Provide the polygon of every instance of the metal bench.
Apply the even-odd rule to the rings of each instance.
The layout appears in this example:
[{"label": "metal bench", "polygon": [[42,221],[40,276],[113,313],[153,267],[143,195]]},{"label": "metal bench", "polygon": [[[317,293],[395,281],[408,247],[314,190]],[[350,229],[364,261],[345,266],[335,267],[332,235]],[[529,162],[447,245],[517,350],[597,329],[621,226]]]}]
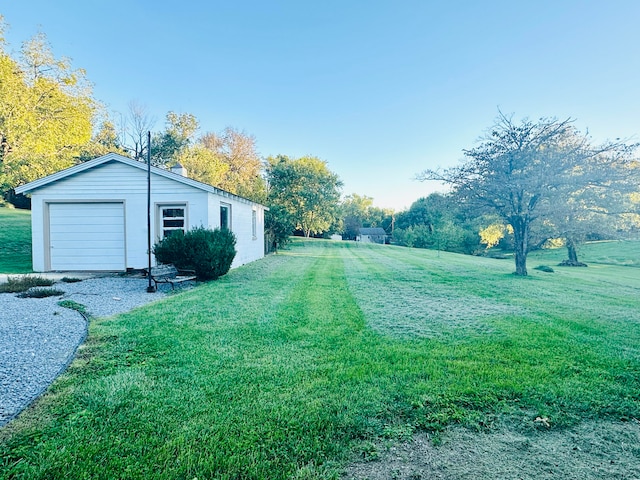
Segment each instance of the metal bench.
[{"label": "metal bench", "polygon": [[159,265],[151,268],[150,276],[154,283],[157,290],[158,283],[166,283],[171,284],[172,290],[175,289],[175,284],[178,284],[189,281],[195,281],[197,278],[194,271],[190,270],[178,270],[172,263],[167,265]]}]

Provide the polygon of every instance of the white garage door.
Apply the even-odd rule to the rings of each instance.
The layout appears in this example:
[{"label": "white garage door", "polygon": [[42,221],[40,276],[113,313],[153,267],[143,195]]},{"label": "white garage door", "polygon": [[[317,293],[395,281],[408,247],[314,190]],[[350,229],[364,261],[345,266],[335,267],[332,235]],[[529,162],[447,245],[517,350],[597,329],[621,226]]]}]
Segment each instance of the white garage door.
[{"label": "white garage door", "polygon": [[52,270],[94,270],[121,271],[125,269],[124,203],[51,203],[49,207],[50,266]]}]

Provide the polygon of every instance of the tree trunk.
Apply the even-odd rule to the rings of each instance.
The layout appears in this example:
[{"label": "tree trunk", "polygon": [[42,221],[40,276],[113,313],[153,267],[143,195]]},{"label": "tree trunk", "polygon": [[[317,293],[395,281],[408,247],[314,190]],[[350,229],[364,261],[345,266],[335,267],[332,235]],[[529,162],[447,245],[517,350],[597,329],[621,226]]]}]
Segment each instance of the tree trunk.
[{"label": "tree trunk", "polygon": [[588,264],[583,263],[578,260],[577,249],[576,243],[573,239],[567,238],[566,241],[566,245],[568,254],[568,258],[560,263],[561,266],[586,267]]},{"label": "tree trunk", "polygon": [[578,259],[576,246],[574,241],[570,239],[568,239],[566,244],[568,252],[568,259],[569,263],[577,264],[578,263]]},{"label": "tree trunk", "polygon": [[526,265],[528,246],[528,236],[529,222],[523,218],[517,218],[516,220],[510,222],[514,232],[514,242],[516,275],[521,276],[527,276],[528,274]]}]

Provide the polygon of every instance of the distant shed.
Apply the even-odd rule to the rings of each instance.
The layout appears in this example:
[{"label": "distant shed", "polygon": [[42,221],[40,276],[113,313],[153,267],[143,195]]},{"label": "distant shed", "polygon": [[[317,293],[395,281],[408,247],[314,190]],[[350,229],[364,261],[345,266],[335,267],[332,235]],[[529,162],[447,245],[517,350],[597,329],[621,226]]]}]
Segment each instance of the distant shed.
[{"label": "distant shed", "polygon": [[383,244],[387,243],[388,236],[386,232],[383,228],[379,227],[373,228],[360,228],[356,241]]}]

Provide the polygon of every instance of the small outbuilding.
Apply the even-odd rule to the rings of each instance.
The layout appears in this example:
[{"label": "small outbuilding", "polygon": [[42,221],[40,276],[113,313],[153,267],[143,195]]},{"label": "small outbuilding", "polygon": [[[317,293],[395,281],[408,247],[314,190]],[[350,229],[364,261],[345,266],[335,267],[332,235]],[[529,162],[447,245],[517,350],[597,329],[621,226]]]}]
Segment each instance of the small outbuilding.
[{"label": "small outbuilding", "polygon": [[[34,271],[121,271],[144,268],[148,265],[147,216],[147,165],[131,158],[111,153],[15,188],[17,192],[31,196],[32,216],[32,251]],[[228,228],[235,233],[237,253],[232,268],[264,257],[264,218],[265,206],[187,177],[183,168],[173,171],[151,166],[151,236],[153,244],[178,230],[186,231],[199,226],[210,228]]]},{"label": "small outbuilding", "polygon": [[386,232],[383,228],[379,227],[373,228],[360,228],[356,240],[363,242],[383,244],[387,243],[388,236]]}]

